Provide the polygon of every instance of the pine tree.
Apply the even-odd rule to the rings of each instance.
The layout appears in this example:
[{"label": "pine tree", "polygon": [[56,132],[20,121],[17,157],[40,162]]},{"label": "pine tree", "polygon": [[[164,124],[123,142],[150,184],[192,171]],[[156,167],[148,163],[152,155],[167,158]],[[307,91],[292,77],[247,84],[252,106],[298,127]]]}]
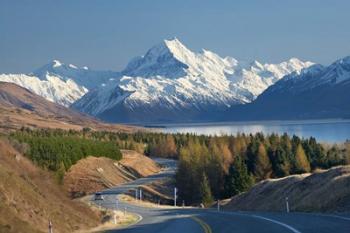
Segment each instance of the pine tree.
[{"label": "pine tree", "polygon": [[201,181],[200,185],[200,188],[201,202],[205,207],[209,207],[213,202],[213,199],[210,187],[207,176],[203,172]]},{"label": "pine tree", "polygon": [[253,174],[255,174],[256,164],[256,159],[259,145],[258,142],[254,141],[250,143],[247,148],[246,158],[247,160],[247,167],[249,172]]},{"label": "pine tree", "polygon": [[274,150],[270,150],[269,153],[271,158],[273,171],[275,177],[282,177],[286,176],[290,174],[290,169],[291,167],[290,162],[287,155],[285,151],[281,145],[280,145]]},{"label": "pine tree", "polygon": [[243,161],[240,157],[236,157],[234,163],[230,165],[229,172],[225,177],[224,193],[224,197],[227,198],[231,197],[240,193],[248,190],[253,184],[253,179],[249,174],[246,166]]}]

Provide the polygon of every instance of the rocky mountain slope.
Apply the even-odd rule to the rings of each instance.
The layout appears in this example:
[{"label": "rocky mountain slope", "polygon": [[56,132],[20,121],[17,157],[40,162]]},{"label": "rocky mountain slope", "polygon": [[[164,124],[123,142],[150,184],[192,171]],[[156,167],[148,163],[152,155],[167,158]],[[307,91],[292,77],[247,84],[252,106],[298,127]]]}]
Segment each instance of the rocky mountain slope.
[{"label": "rocky mountain slope", "polygon": [[18,129],[24,126],[27,127],[50,128],[73,129],[80,130],[85,127],[89,127],[93,129],[123,131],[130,132],[138,129],[136,127],[117,125],[105,124],[93,118],[55,103],[50,102],[26,89],[12,83],[0,82],[0,130],[2,131]]},{"label": "rocky mountain slope", "polygon": [[299,73],[294,72],[286,76],[261,94],[252,104],[248,104],[244,106],[233,107],[227,115],[227,119],[250,119],[258,120],[297,119],[328,118],[350,118],[350,57],[346,57],[336,61],[329,66],[315,65],[303,70]]},{"label": "rocky mountain slope", "polygon": [[73,108],[112,122],[159,122],[212,120],[216,118],[218,113],[234,105],[251,102],[268,87],[286,75],[292,72],[298,72],[314,63],[308,62],[303,62],[295,58],[279,64],[262,64],[257,61],[249,62],[240,62],[231,57],[223,58],[212,52],[205,50],[199,53],[192,52],[176,39],[166,40],[150,49],[144,56],[134,58],[120,74],[120,78],[113,79],[106,84],[88,93],[82,98],[73,104]]}]

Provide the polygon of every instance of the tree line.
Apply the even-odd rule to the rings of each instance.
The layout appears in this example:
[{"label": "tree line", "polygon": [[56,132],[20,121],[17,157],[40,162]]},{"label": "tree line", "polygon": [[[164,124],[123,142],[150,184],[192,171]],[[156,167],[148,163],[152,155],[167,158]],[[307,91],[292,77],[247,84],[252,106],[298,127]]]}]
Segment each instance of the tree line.
[{"label": "tree line", "polygon": [[317,142],[315,138],[303,139],[296,136],[291,137],[286,134],[281,136],[274,134],[266,136],[260,133],[253,135],[238,134],[237,136],[203,137],[191,137],[187,145],[181,147],[179,151],[179,161],[178,170],[176,176],[176,184],[179,190],[179,194],[180,198],[191,204],[198,203],[203,203],[206,205],[210,205],[213,199],[219,199],[231,197],[247,190],[256,182],[269,178],[278,178],[293,174],[298,174],[312,171],[318,168],[326,169],[332,166],[349,164],[350,160],[350,150],[346,150],[346,147],[334,145],[328,148]]},{"label": "tree line", "polygon": [[319,143],[313,137],[305,139],[294,136],[285,135],[244,134],[217,136],[210,136],[187,134],[172,134],[149,132],[123,133],[103,131],[94,131],[87,129],[81,131],[47,130],[32,130],[24,128],[13,134],[13,137],[22,142],[27,142],[30,146],[29,157],[39,164],[52,170],[68,169],[74,163],[88,155],[104,156],[116,159],[121,159],[119,148],[134,150],[150,156],[178,159],[178,167],[175,180],[180,200],[184,200],[186,204],[196,204],[203,203],[208,206],[215,199],[227,198],[245,191],[255,183],[263,179],[283,177],[292,174],[298,174],[312,171],[319,168],[326,169],[332,166],[350,164],[350,144],[340,145],[326,145]]},{"label": "tree line", "polygon": [[[20,145],[22,150],[25,148],[22,152],[36,164],[43,168],[56,172],[57,175],[60,182],[62,181],[65,172],[73,165],[81,159],[91,155],[98,157],[102,156],[117,160],[121,160],[122,156],[118,146],[115,142],[109,141],[105,141],[84,137],[78,134],[68,134],[53,130],[22,130],[11,134],[10,136],[13,142],[17,144],[18,149]],[[24,144],[29,146],[23,147]]]}]

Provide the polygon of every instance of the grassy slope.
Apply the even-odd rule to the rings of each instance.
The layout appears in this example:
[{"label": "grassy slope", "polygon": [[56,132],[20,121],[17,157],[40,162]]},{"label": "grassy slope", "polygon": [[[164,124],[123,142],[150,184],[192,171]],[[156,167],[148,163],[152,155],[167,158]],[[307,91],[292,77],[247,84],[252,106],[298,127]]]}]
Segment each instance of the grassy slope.
[{"label": "grassy slope", "polygon": [[151,159],[137,152],[128,150],[121,150],[123,157],[123,159],[118,162],[108,158],[100,157],[88,157],[79,161],[69,169],[65,176],[64,182],[67,189],[71,196],[76,197],[92,193],[127,182],[134,180],[138,178],[148,176],[156,173],[160,171],[160,167]]},{"label": "grassy slope", "polygon": [[58,186],[53,176],[49,173],[38,168],[12,148],[6,140],[0,139],[0,232],[47,232],[48,219],[51,219],[54,226],[55,232],[73,232],[74,230],[96,226],[99,222],[100,216],[81,203],[70,200],[65,194],[61,186]]},{"label": "grassy slope", "polygon": [[67,130],[71,129],[76,130],[80,130],[86,127],[96,130],[103,130],[123,132],[133,132],[146,129],[126,125],[108,124],[102,122],[98,120],[78,112],[49,101],[40,96],[37,95],[24,88],[12,83],[0,82],[0,132],[6,132],[19,129],[23,126],[25,127],[40,128],[58,128]]},{"label": "grassy slope", "polygon": [[320,171],[313,174],[294,175],[279,179],[271,179],[260,182],[254,186],[251,190],[246,193],[233,197],[231,201],[225,206],[226,209],[235,210],[248,210],[271,211],[285,211],[285,197],[288,197],[290,205],[292,211],[312,211],[319,212],[342,211],[350,211],[350,165],[347,166],[343,166],[335,167],[325,171]]}]

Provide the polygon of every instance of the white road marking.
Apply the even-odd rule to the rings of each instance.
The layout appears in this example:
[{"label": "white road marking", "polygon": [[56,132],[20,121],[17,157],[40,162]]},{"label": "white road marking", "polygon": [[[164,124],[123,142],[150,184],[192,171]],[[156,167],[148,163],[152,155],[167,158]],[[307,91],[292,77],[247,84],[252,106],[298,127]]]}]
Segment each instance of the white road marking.
[{"label": "white road marking", "polygon": [[133,225],[137,224],[143,220],[143,218],[140,214],[134,213],[131,214],[136,214],[134,215],[138,216],[139,219],[134,223],[131,225]]},{"label": "white road marking", "polygon": [[273,219],[268,218],[256,215],[250,215],[250,216],[261,219],[272,222],[276,224],[280,225],[290,230],[295,233],[301,233],[300,231],[296,229],[291,226],[286,224]]},{"label": "white road marking", "polygon": [[[288,229],[294,233],[302,233],[302,232],[289,225],[279,221],[272,219],[264,217],[257,215],[241,213],[233,212],[220,212],[220,214],[237,215],[251,217],[260,219],[274,223],[284,227]],[[219,213],[216,211],[209,211],[213,213]]]}]

